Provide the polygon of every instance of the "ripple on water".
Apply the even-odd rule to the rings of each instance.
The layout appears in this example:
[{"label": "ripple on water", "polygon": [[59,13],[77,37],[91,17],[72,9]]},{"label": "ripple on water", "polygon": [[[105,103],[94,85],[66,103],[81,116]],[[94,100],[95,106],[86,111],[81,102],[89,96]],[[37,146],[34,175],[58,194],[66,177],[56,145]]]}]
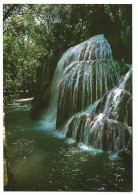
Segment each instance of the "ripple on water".
[{"label": "ripple on water", "polygon": [[[81,143],[77,143],[71,139],[62,139],[62,136],[56,132],[54,128],[51,124],[47,124],[43,121],[39,122],[28,119],[28,114],[25,119],[24,112],[20,119],[20,126],[15,117],[15,113],[13,113],[13,116],[10,115],[11,122],[7,126],[7,132],[9,133],[8,152],[10,155],[10,163],[14,176],[14,182],[16,185],[11,190],[24,190],[59,191],[113,191],[131,189],[130,179],[130,173],[128,174],[129,169],[127,168],[121,160],[111,160],[108,154]],[[19,114],[17,112],[17,117]]]}]

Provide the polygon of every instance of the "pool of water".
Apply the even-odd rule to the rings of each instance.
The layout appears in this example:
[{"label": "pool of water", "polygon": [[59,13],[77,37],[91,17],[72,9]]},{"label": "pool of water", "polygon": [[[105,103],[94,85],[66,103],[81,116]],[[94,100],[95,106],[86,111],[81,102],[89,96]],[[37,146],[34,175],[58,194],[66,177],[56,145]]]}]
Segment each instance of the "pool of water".
[{"label": "pool of water", "polygon": [[81,143],[76,143],[71,139],[66,139],[60,132],[55,130],[54,126],[44,121],[37,121],[29,119],[30,111],[28,107],[17,107],[5,107],[5,122],[7,142],[7,153],[11,174],[9,191],[132,191],[132,168],[131,164],[116,156],[100,150],[95,150],[94,148],[86,146]]}]

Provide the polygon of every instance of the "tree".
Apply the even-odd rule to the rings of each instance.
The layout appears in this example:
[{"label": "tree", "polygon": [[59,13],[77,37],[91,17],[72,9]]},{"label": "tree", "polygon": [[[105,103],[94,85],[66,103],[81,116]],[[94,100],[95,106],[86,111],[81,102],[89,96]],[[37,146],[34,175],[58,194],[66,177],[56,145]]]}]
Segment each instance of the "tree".
[{"label": "tree", "polygon": [[[50,71],[48,74],[53,75],[57,63],[62,54],[70,47],[75,45],[97,34],[104,34],[111,46],[115,59],[120,60],[124,59],[127,63],[131,63],[132,42],[131,38],[132,26],[132,6],[123,4],[119,5],[89,4],[51,4],[46,5],[42,4],[3,4],[3,41],[4,81],[4,92],[9,93],[13,93],[22,91],[25,93],[35,93],[37,87],[40,83],[40,79],[43,65],[45,63]],[[50,81],[53,77],[48,75]],[[49,58],[49,54],[52,54],[52,58]],[[39,77],[37,74],[39,71]]]}]

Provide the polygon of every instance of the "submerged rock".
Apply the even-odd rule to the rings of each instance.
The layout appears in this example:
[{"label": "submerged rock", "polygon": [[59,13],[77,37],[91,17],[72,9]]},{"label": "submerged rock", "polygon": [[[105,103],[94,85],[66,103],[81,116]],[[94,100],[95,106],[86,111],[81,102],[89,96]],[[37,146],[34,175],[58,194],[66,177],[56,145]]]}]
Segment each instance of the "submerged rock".
[{"label": "submerged rock", "polygon": [[130,150],[127,149],[119,151],[118,156],[124,159],[125,163],[126,161],[128,165],[129,164],[131,167],[132,165],[132,149]]}]

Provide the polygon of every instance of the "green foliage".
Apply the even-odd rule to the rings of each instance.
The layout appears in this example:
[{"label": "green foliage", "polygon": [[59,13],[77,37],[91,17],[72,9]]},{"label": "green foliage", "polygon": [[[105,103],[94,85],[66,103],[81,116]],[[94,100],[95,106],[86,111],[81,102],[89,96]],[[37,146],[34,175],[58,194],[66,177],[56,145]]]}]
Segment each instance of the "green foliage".
[{"label": "green foliage", "polygon": [[[132,16],[132,5],[111,5],[78,4],[50,4],[46,5],[42,4],[3,4],[3,40],[4,88],[4,93],[14,93],[22,91],[24,92],[34,93],[40,82],[40,76],[43,63],[48,63],[50,66],[50,70],[49,74],[53,75],[58,59],[65,50],[97,34],[104,34],[111,45],[115,59],[121,60],[123,58],[129,63],[131,60],[131,54],[132,42],[131,38]],[[49,61],[48,54],[53,53],[54,58]]]}]

